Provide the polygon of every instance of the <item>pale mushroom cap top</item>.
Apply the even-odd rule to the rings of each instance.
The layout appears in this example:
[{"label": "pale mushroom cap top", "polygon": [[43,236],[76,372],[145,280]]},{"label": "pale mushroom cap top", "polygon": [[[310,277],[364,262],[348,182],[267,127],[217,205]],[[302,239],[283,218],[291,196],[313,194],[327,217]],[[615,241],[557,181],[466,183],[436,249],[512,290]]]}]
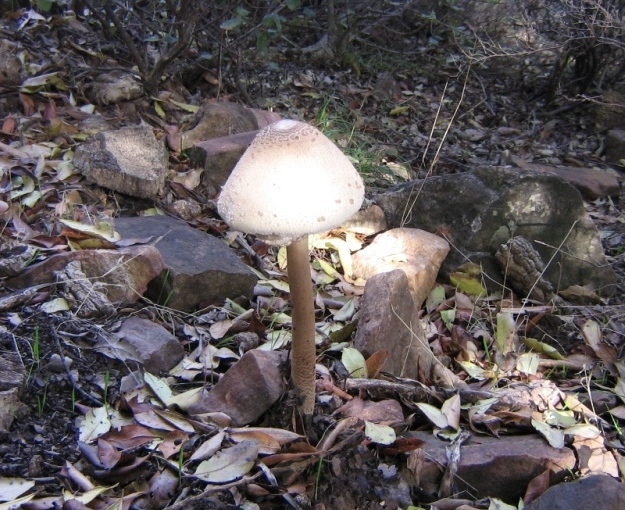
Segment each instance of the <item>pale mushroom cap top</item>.
[{"label": "pale mushroom cap top", "polygon": [[218,209],[221,216],[233,229],[257,235],[270,243],[284,245],[307,234],[323,232],[339,226],[359,210],[364,198],[364,184],[356,169],[338,147],[317,129],[305,123],[291,120],[282,120],[261,130],[238,162],[224,186],[218,202]]}]

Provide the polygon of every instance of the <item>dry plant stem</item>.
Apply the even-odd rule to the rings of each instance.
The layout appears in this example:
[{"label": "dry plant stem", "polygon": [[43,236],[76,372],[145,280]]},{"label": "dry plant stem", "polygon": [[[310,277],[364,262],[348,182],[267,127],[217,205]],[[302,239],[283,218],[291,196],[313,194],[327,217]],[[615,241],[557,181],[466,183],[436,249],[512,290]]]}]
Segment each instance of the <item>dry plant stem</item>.
[{"label": "dry plant stem", "polygon": [[315,326],[313,289],[310,275],[308,241],[308,235],[287,245],[287,263],[292,311],[292,343],[291,376],[295,389],[299,391],[302,399],[300,410],[303,415],[313,415],[315,395],[315,362],[316,358],[315,345]]}]

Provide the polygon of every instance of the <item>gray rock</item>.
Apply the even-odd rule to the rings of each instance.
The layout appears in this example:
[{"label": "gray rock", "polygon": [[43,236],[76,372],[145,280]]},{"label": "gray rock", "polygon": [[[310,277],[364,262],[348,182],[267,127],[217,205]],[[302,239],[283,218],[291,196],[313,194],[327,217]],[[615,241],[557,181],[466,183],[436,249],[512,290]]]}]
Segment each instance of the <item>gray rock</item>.
[{"label": "gray rock", "polygon": [[3,435],[8,434],[12,424],[17,419],[21,419],[29,415],[29,407],[20,400],[20,390],[17,388],[13,388],[5,391],[0,391],[0,434]]},{"label": "gray rock", "polygon": [[73,313],[82,318],[95,317],[102,315],[106,316],[115,313],[115,306],[111,302],[106,295],[106,285],[96,280],[94,281],[88,278],[82,270],[80,261],[72,261],[59,271],[52,271],[57,282],[57,286],[59,295],[66,299]]},{"label": "gray rock", "polygon": [[25,75],[22,64],[18,56],[18,45],[8,39],[2,39],[0,42],[0,86],[4,87],[8,87],[20,85]]},{"label": "gray rock", "polygon": [[115,221],[116,229],[124,240],[152,238],[152,243],[160,253],[164,261],[165,271],[150,284],[146,295],[154,301],[177,310],[191,312],[210,304],[222,304],[226,298],[251,297],[258,277],[219,239],[188,226],[185,222],[166,216],[145,217],[119,218]]},{"label": "gray rock", "polygon": [[114,333],[116,344],[109,344],[117,350],[123,349],[123,359],[132,359],[143,364],[146,371],[156,374],[162,371],[168,371],[179,363],[184,356],[184,349],[174,335],[161,326],[148,320],[137,317],[130,317],[123,322],[118,332]]},{"label": "gray rock", "polygon": [[113,70],[98,75],[90,85],[88,89],[90,99],[95,103],[101,105],[105,105],[116,104],[125,101],[130,101],[141,97],[144,93],[144,88],[137,75],[121,70]]},{"label": "gray rock", "polygon": [[576,285],[593,287],[603,296],[612,295],[617,280],[615,272],[607,263],[597,229],[587,214],[580,194],[575,188],[555,175],[520,172],[516,170],[488,167],[457,175],[438,176],[402,185],[400,189],[376,196],[375,200],[384,210],[390,227],[409,226],[443,234],[454,248],[443,264],[443,271],[449,272],[466,262],[467,258],[482,265],[491,289],[499,289],[504,275],[494,259],[495,252],[512,237],[521,236],[530,241],[546,266],[545,277],[557,291]]},{"label": "gray rock", "polygon": [[360,316],[354,342],[354,346],[366,356],[382,350],[388,350],[389,356],[381,370],[397,376],[425,381],[430,378],[434,357],[429,347],[418,317],[419,309],[415,304],[408,278],[403,270],[396,269],[374,275],[367,281],[361,303]]},{"label": "gray rock", "polygon": [[543,302],[549,302],[554,298],[553,285],[542,277],[545,266],[539,254],[528,240],[520,236],[515,236],[500,246],[495,255],[495,259],[505,271],[508,280],[513,288],[523,296],[528,296],[533,299]]},{"label": "gray rock", "polygon": [[188,409],[189,414],[194,415],[220,412],[228,415],[236,426],[242,426],[253,422],[262,416],[280,397],[286,391],[284,368],[287,352],[255,350],[249,351],[242,356],[240,360],[231,367],[211,390],[203,395],[201,400]]},{"label": "gray rock", "polygon": [[33,260],[37,255],[37,248],[34,246],[26,244],[15,243],[7,243],[0,248],[0,278],[14,276],[22,272]]},{"label": "gray rock", "polygon": [[[495,438],[487,436],[474,436],[460,447],[460,459],[453,487],[454,497],[465,497],[469,495],[473,498],[497,497],[510,504],[516,504],[524,495],[530,481],[546,470],[550,470],[550,483],[557,483],[563,480],[576,465],[575,455],[571,449],[566,448],[558,449],[550,447],[539,434]],[[408,435],[426,442],[421,447],[423,454],[423,460],[413,474],[416,482],[424,492],[424,496],[429,500],[437,499],[438,488],[443,476],[444,469],[447,464],[446,447],[450,443],[437,439],[429,432],[412,432]]]},{"label": "gray rock", "polygon": [[55,273],[64,270],[71,262],[78,262],[80,266],[80,271],[94,284],[98,283],[102,292],[110,302],[116,305],[134,303],[146,292],[149,282],[161,273],[165,266],[160,254],[156,248],[149,246],[135,246],[114,250],[85,250],[56,254],[35,265],[29,267],[19,275],[5,280],[4,284],[9,288],[16,289],[23,289],[38,285],[55,283]]},{"label": "gray rock", "polygon": [[423,230],[407,228],[396,228],[378,235],[369,246],[355,253],[352,258],[354,276],[368,279],[379,273],[400,269],[405,272],[414,298],[414,303],[417,308],[421,306],[430,292],[435,281],[442,263],[449,251],[449,243],[442,238]]},{"label": "gray rock", "polygon": [[154,198],[161,192],[164,185],[168,160],[168,155],[163,143],[157,140],[150,126],[131,126],[112,131],[100,132],[90,137],[75,151],[74,164],[83,175],[103,187],[126,194],[142,198]]},{"label": "gray rock", "polygon": [[23,385],[26,380],[26,371],[23,362],[17,353],[8,351],[4,351],[0,356],[0,391],[16,388],[22,389]]},{"label": "gray rock", "polygon": [[597,474],[570,482],[561,484],[551,487],[538,498],[525,506],[525,510],[586,510],[590,509],[603,510],[625,510],[625,485],[610,476]]},{"label": "gray rock", "polygon": [[613,129],[608,132],[605,139],[606,157],[607,162],[615,165],[624,166],[620,161],[625,160],[625,130],[621,129]]}]

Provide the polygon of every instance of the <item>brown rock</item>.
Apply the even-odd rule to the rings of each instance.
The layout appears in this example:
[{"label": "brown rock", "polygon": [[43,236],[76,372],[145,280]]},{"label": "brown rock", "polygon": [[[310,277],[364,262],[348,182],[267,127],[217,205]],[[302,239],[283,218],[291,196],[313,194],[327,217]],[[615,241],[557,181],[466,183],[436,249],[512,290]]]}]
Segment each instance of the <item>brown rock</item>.
[{"label": "brown rock", "polygon": [[201,400],[189,408],[188,412],[192,415],[220,412],[227,414],[237,426],[242,426],[253,422],[262,416],[280,397],[286,389],[284,378],[284,365],[286,357],[286,352],[270,351],[264,351],[256,349],[244,354],[239,361],[232,366],[209,392],[204,394]]},{"label": "brown rock", "polygon": [[232,170],[258,132],[257,130],[207,140],[195,143],[188,151],[191,165],[195,167],[203,167],[205,171],[202,175],[202,184],[203,190],[209,190],[205,193],[208,198],[214,198],[229,176]]},{"label": "brown rock", "polygon": [[396,228],[378,235],[371,244],[353,255],[353,276],[368,279],[379,273],[400,269],[406,274],[414,299],[414,304],[418,309],[425,300],[435,282],[439,269],[449,250],[449,243],[440,237],[422,230],[409,228]]},{"label": "brown rock", "polygon": [[418,315],[419,309],[415,304],[407,276],[403,270],[397,269],[373,275],[367,282],[361,302],[361,313],[354,342],[355,347],[367,357],[380,350],[389,350],[389,356],[381,370],[396,376],[410,378],[424,382],[429,379],[434,358],[421,326]]},{"label": "brown rock", "polygon": [[102,283],[103,292],[109,300],[115,304],[135,303],[145,292],[148,287],[149,282],[162,272],[165,266],[162,258],[157,249],[151,246],[134,246],[115,250],[86,250],[55,254],[42,262],[30,267],[22,273],[5,281],[6,286],[13,289],[21,289],[55,282],[54,272],[62,271],[68,264],[75,261],[79,262],[81,271],[92,281]]},{"label": "brown rock", "polygon": [[[617,195],[621,192],[617,177],[603,170],[596,168],[591,168],[560,166],[555,167],[553,166],[529,163],[519,157],[511,156],[510,161],[516,166],[524,170],[554,173],[577,188],[584,197],[589,200],[594,200],[598,198]],[[625,158],[625,132],[621,132],[623,135],[621,153],[621,158]],[[611,131],[606,138],[606,158],[609,159],[608,155],[610,151],[608,148],[610,144],[609,140]],[[614,154],[618,154],[617,146],[615,143],[613,149]],[[618,163],[618,160],[609,162]]]},{"label": "brown rock", "polygon": [[145,369],[150,373],[157,374],[162,371],[168,371],[181,361],[184,356],[184,349],[178,340],[171,333],[161,326],[148,320],[137,317],[131,317],[123,321],[120,330],[114,334],[116,341],[106,344],[113,351],[108,355],[115,354],[115,350],[123,350],[124,355],[118,356],[122,359],[132,359],[143,364]]},{"label": "brown rock", "polygon": [[214,198],[228,178],[232,170],[255,136],[258,130],[281,119],[280,115],[269,111],[248,108],[234,103],[211,103],[202,107],[196,115],[194,127],[187,131],[168,136],[168,141],[171,147],[177,150],[188,149],[192,166],[205,168],[201,180],[203,193],[209,198]]},{"label": "brown rock", "polygon": [[[468,494],[473,498],[497,497],[510,504],[516,504],[524,495],[529,482],[546,470],[550,470],[550,483],[557,483],[563,480],[576,465],[575,455],[571,449],[566,448],[558,449],[550,447],[542,437],[535,435],[511,436],[497,438],[486,436],[475,436],[461,446],[458,469],[453,488],[454,494],[458,497],[464,497]],[[426,442],[421,448],[424,455],[422,461],[414,472],[415,480],[426,492],[431,500],[436,499],[439,484],[442,478],[444,468],[447,464],[446,449],[449,443],[435,438],[431,433],[415,432],[409,435]]]},{"label": "brown rock", "polygon": [[198,142],[231,135],[257,130],[280,119],[280,115],[268,112],[255,111],[235,103],[218,102],[203,105],[195,116],[194,123],[192,128],[169,139],[171,146],[177,150],[183,150],[191,147]]}]

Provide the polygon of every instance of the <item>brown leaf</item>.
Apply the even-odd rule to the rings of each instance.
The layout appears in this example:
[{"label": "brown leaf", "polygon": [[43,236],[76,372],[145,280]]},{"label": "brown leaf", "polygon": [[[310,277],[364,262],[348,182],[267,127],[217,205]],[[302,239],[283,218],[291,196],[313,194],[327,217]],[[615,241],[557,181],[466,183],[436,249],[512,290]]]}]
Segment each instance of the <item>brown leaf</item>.
[{"label": "brown leaf", "polygon": [[175,430],[167,433],[164,439],[158,447],[157,449],[163,454],[164,458],[168,459],[179,452],[183,445],[188,440],[189,436],[188,434],[180,430]]},{"label": "brown leaf", "polygon": [[126,425],[118,429],[114,429],[102,435],[100,438],[105,440],[112,445],[122,450],[134,448],[153,441],[157,436],[154,432],[147,428],[140,425],[132,424],[130,425]]},{"label": "brown leaf", "polygon": [[24,111],[25,116],[29,117],[34,113],[35,109],[34,101],[32,99],[29,95],[20,93],[19,95],[21,100]]},{"label": "brown leaf", "polygon": [[549,487],[550,474],[550,470],[548,469],[537,476],[530,481],[526,490],[523,500],[526,505],[533,501],[545,492]]},{"label": "brown leaf", "polygon": [[110,443],[100,437],[97,442],[97,449],[98,457],[100,461],[101,465],[104,469],[111,469],[116,466],[121,458],[121,452]]},{"label": "brown leaf", "polygon": [[389,356],[389,350],[381,350],[373,353],[366,361],[368,377],[372,379],[376,378]]},{"label": "brown leaf", "polygon": [[381,447],[381,450],[385,455],[394,456],[410,452],[420,448],[425,442],[421,440],[416,438],[406,437],[399,437],[390,445]]},{"label": "brown leaf", "polygon": [[44,110],[44,112],[43,117],[47,120],[51,121],[59,118],[58,112],[57,111],[55,102],[51,100],[50,99]]},{"label": "brown leaf", "polygon": [[17,126],[17,119],[13,116],[9,116],[4,119],[1,130],[3,134],[11,135],[16,132],[15,131]]}]

